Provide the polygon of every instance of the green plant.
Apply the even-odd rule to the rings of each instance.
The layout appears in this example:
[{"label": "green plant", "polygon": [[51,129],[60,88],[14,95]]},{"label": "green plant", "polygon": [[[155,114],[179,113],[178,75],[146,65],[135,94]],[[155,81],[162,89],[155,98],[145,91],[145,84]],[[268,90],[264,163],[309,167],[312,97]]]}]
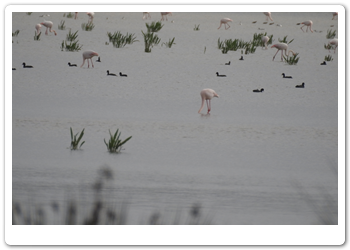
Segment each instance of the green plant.
[{"label": "green plant", "polygon": [[33,13],[31,12],[26,12],[27,15],[31,15]]},{"label": "green plant", "polygon": [[325,56],[324,60],[327,61],[332,61],[333,59],[331,55],[326,55],[328,56]]},{"label": "green plant", "polygon": [[324,48],[328,50],[332,49],[333,48],[332,45],[328,44],[324,44]]},{"label": "green plant", "polygon": [[166,42],[161,45],[163,45],[164,44],[166,47],[171,48],[173,44],[176,44],[174,42],[175,38],[175,36],[172,40],[170,39],[169,38],[169,42]]},{"label": "green plant", "polygon": [[286,56],[288,57],[283,56],[283,59],[284,57],[286,63],[290,65],[296,65],[298,62],[300,57],[296,57],[298,56],[298,53],[296,53],[292,56],[290,57]]},{"label": "green plant", "polygon": [[87,23],[83,23],[81,26],[83,30],[88,31],[90,31],[96,26],[91,22]]},{"label": "green plant", "polygon": [[61,51],[65,50],[68,51],[80,51],[82,47],[83,46],[79,44],[78,41],[71,41],[68,45],[67,41],[62,41],[61,46]]},{"label": "green plant", "polygon": [[61,30],[65,30],[66,26],[65,25],[65,21],[61,20],[60,24],[58,25],[58,29]]},{"label": "green plant", "polygon": [[329,39],[333,39],[336,35],[336,30],[332,31],[332,28],[331,30],[327,30],[327,33],[326,38]]},{"label": "green plant", "polygon": [[[118,153],[122,149],[122,145],[123,145],[129,140],[133,137],[131,136],[129,137],[123,141],[122,141],[119,139],[121,134],[121,131],[120,133],[118,128],[113,136],[110,131],[109,129],[110,139],[108,143],[107,143],[105,139],[104,140],[105,143],[109,152],[112,153]],[[118,133],[119,131],[119,135]]]},{"label": "green plant", "polygon": [[149,53],[150,51],[151,53],[151,48],[155,45],[159,44],[161,40],[156,34],[152,33],[144,33],[142,30],[142,33],[144,37],[145,48],[145,52]]},{"label": "green plant", "polygon": [[73,18],[74,15],[70,12],[65,16],[68,18]]},{"label": "green plant", "polygon": [[114,34],[107,32],[108,38],[109,36],[109,41],[112,42],[114,47],[119,48],[123,47],[127,44],[131,44],[137,41],[135,35],[136,34],[131,34],[127,33],[126,35],[121,34],[121,32],[119,31],[115,32],[114,33]]},{"label": "green plant", "polygon": [[287,40],[287,36],[286,36],[282,39],[278,39],[279,42],[282,43],[290,44],[294,39],[293,39],[288,42]]},{"label": "green plant", "polygon": [[12,38],[13,36],[17,37],[20,31],[18,30],[16,30],[16,31],[12,33]]},{"label": "green plant", "polygon": [[200,25],[195,25],[195,26],[194,30],[197,31],[201,30],[199,28]]},{"label": "green plant", "polygon": [[69,41],[75,41],[77,39],[78,35],[77,36],[78,31],[77,31],[74,33],[70,32],[72,31],[70,29],[69,32],[66,37],[66,40]]},{"label": "green plant", "polygon": [[[84,128],[81,132],[77,140],[77,137],[78,133],[73,136],[73,131],[71,127],[70,126],[71,138],[71,147],[70,145],[71,150],[76,150],[78,147],[79,143],[82,138],[84,134]],[[80,144],[79,148],[81,148],[81,146],[86,142],[84,141]]]},{"label": "green plant", "polygon": [[39,41],[40,39],[41,32],[37,35],[35,31],[34,40]]},{"label": "green plant", "polygon": [[158,32],[164,25],[165,24],[161,25],[163,24],[159,21],[157,22],[152,22],[151,24],[147,23],[145,24],[147,28],[147,31],[148,33],[153,32]]}]

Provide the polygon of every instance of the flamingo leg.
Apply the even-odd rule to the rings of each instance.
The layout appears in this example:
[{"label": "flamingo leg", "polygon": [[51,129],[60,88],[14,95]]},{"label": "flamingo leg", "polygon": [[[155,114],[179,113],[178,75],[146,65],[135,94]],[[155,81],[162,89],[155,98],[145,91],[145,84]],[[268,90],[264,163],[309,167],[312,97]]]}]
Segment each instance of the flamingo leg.
[{"label": "flamingo leg", "polygon": [[93,67],[94,67],[92,58],[90,58],[92,66]]},{"label": "flamingo leg", "polygon": [[220,22],[220,26],[217,28],[220,29],[222,25],[222,22]]},{"label": "flamingo leg", "polygon": [[273,62],[275,58],[275,57],[280,50],[279,48],[273,57]]},{"label": "flamingo leg", "polygon": [[85,61],[85,59],[83,59],[83,63],[82,63],[81,67],[84,65]]},{"label": "flamingo leg", "polygon": [[207,99],[206,102],[207,102],[208,114],[210,113],[211,109],[211,104],[210,100]]},{"label": "flamingo leg", "polygon": [[227,25],[230,29],[230,27],[228,23],[226,23],[225,24],[225,29],[227,29],[229,28],[226,28],[226,24],[227,24]]}]

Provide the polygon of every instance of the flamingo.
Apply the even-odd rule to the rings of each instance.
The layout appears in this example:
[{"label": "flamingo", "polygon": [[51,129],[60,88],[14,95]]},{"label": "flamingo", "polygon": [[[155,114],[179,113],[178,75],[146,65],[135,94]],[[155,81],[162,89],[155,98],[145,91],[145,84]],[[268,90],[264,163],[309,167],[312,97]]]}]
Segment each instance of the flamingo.
[{"label": "flamingo", "polygon": [[273,20],[271,16],[271,12],[264,12],[262,13],[266,15],[266,20],[267,22],[269,18],[272,22]]},{"label": "flamingo", "polygon": [[333,20],[336,18],[338,19],[338,12],[334,12],[333,15],[332,21]]},{"label": "flamingo", "polygon": [[88,62],[88,69],[89,67],[89,59],[91,60],[92,66],[93,68],[94,66],[92,61],[92,57],[97,56],[98,56],[98,53],[91,50],[90,50],[83,52],[83,62],[81,66],[81,68],[84,64],[86,59]]},{"label": "flamingo", "polygon": [[37,37],[41,32],[41,27],[42,27],[40,23],[39,23],[35,25],[36,33]]},{"label": "flamingo", "polygon": [[164,16],[165,16],[167,21],[168,21],[167,16],[168,15],[172,15],[172,12],[161,12],[161,16],[162,16],[161,20],[164,21]]},{"label": "flamingo", "polygon": [[54,32],[55,35],[57,35],[56,31],[52,29],[53,23],[54,22],[49,21],[45,21],[41,23],[39,23],[47,28],[45,34],[46,35],[48,35],[48,31],[53,32]]},{"label": "flamingo", "polygon": [[143,12],[143,19],[146,19],[150,18],[151,20],[151,16],[149,12]]},{"label": "flamingo", "polygon": [[[334,54],[336,50],[338,45],[338,39],[335,38],[335,39],[330,40],[329,43],[331,45],[335,45]],[[330,50],[329,51],[330,53]]]},{"label": "flamingo", "polygon": [[92,23],[94,16],[95,13],[93,12],[89,12],[85,13],[89,16],[89,22],[91,22]]},{"label": "flamingo", "polygon": [[75,16],[74,19],[77,19],[78,15],[78,12],[75,12]]},{"label": "flamingo", "polygon": [[300,24],[303,24],[303,26],[301,26],[301,29],[304,33],[304,30],[302,28],[305,26],[307,26],[306,33],[309,28],[312,33],[313,33],[312,27],[313,23],[311,20],[307,20],[309,21],[305,21]]},{"label": "flamingo", "polygon": [[[217,28],[220,29],[223,23],[225,25],[225,29],[231,28],[230,27],[228,23],[228,22],[232,22],[232,19],[228,18],[224,18],[220,20],[220,26]],[[226,28],[226,24],[228,27],[229,28]]]},{"label": "flamingo", "polygon": [[288,56],[289,56],[289,55],[291,51],[294,56],[295,54],[296,53],[291,50],[288,51],[288,53],[287,53],[288,45],[285,43],[278,43],[270,47],[273,48],[275,47],[277,50],[276,54],[273,57],[273,61],[275,58],[275,57],[280,50],[281,50],[281,61],[283,61],[283,51],[285,51],[285,55]]},{"label": "flamingo", "polygon": [[270,38],[267,36],[263,36],[262,39],[263,44],[264,42],[265,48],[266,49],[268,49],[267,44]]},{"label": "flamingo", "polygon": [[212,89],[203,89],[200,93],[202,99],[202,103],[200,108],[198,112],[199,113],[200,113],[204,106],[204,102],[206,101],[208,110],[207,114],[209,114],[211,109],[211,99],[214,97],[219,97],[219,95]]}]

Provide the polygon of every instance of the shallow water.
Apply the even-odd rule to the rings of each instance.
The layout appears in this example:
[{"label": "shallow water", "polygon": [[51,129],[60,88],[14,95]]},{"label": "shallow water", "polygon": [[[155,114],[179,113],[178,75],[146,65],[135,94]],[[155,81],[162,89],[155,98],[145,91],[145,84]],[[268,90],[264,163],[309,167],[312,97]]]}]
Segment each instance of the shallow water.
[{"label": "shallow water", "polygon": [[[337,29],[337,21],[332,20],[332,13],[273,13],[274,25],[263,24],[265,17],[262,13],[173,13],[158,35],[164,43],[175,36],[175,45],[171,48],[159,45],[154,47],[151,53],[145,53],[141,30],[147,30],[141,13],[96,13],[94,20],[95,28],[91,31],[81,31],[81,24],[87,22],[87,15],[80,12],[77,20],[64,18],[62,13],[13,13],[13,31],[20,30],[18,37],[13,37],[13,66],[18,69],[12,72],[13,104],[13,201],[29,206],[40,206],[50,210],[51,201],[57,201],[62,208],[69,199],[77,200],[79,209],[85,212],[94,200],[93,185],[102,166],[108,166],[113,172],[114,178],[104,189],[104,199],[109,204],[128,203],[128,224],[147,224],[149,216],[158,210],[163,216],[163,223],[170,224],[178,211],[182,213],[181,224],[194,203],[200,204],[203,214],[210,217],[210,224],[322,224],[319,214],[328,209],[330,217],[335,218],[332,223],[337,224],[337,140],[338,70],[337,55],[324,49],[327,29]],[[258,48],[254,54],[244,55],[245,61],[239,61],[240,51],[223,54],[217,47],[217,38],[252,40],[254,32],[273,34],[274,43],[286,36],[294,40],[288,47],[299,54],[300,60],[296,66],[290,66],[280,61],[280,52],[272,62],[276,50]],[[120,154],[108,154],[103,140],[119,128],[123,138],[132,136]],[[109,44],[106,32],[134,33],[139,41],[118,49]],[[211,115],[201,115],[197,113],[201,103],[199,92],[204,88],[212,88],[221,96],[212,100]],[[74,33],[78,29],[78,41],[84,46],[81,52],[62,52],[59,47],[70,27]],[[49,14],[57,34],[42,35],[39,42],[33,40],[35,24],[43,21],[42,14]],[[70,126],[76,134],[85,128],[84,145],[80,151],[70,151]],[[101,63],[94,61],[94,68],[81,67],[82,52],[89,49],[99,52]],[[313,30],[323,32],[303,33],[297,23],[310,19],[314,22]],[[234,20],[228,30],[218,29],[220,19],[227,16]],[[128,73],[128,78],[106,76],[106,70],[115,73]],[[332,55],[334,59],[325,66],[320,65],[326,55]],[[58,30],[57,25],[65,19],[67,30]],[[22,62],[33,65],[33,69],[21,69]],[[160,13],[151,13],[153,22],[160,19]],[[282,79],[281,73],[292,75],[294,79]],[[252,93],[255,88],[265,88],[264,93]],[[215,71],[228,76],[217,79]],[[58,223],[57,219],[50,217],[47,223]],[[306,89],[295,89],[303,81]],[[67,62],[76,63],[78,67],[68,67]],[[325,195],[331,195],[331,208]],[[192,30],[200,23],[199,31]]]}]

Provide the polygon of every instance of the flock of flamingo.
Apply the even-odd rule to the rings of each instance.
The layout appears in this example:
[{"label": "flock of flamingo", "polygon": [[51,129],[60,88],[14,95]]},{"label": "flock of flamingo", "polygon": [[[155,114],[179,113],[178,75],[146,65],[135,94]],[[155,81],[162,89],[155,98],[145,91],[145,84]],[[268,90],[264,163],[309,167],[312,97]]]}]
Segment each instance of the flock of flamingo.
[{"label": "flock of flamingo", "polygon": [[[207,114],[210,114],[211,108],[211,99],[214,97],[220,97],[213,89],[207,88],[201,91],[200,94],[202,101],[201,106],[198,112],[199,114],[201,112],[206,101],[207,107]],[[280,50],[281,52],[281,61],[283,61],[283,52],[287,57],[291,53],[295,56],[295,52],[291,50],[288,50],[288,45],[285,43],[276,43],[270,47],[278,49],[272,59],[273,61]],[[35,25],[36,34],[40,35],[42,26],[46,27],[45,35],[48,35],[48,31],[57,35],[56,31],[52,28],[54,23],[50,21],[45,21]],[[86,59],[88,64],[88,69],[90,66],[90,61],[92,67],[94,67],[92,59],[95,56],[100,56],[97,52],[91,50],[83,51],[83,62],[80,68],[84,66]],[[302,26],[299,28],[304,32],[305,32],[303,28],[306,26],[306,32],[309,30],[313,33],[312,27],[313,23],[310,19],[307,21],[301,22]],[[230,28],[229,22],[233,22],[233,20],[229,18],[224,18],[220,20],[219,30],[223,24],[226,30]],[[167,16],[172,14],[172,12],[161,12],[161,21],[168,20]],[[334,54],[336,50],[338,45],[338,39],[333,39],[329,41],[329,45],[335,46]],[[265,44],[265,49],[268,49],[267,44],[269,40],[269,36],[263,36],[261,41]],[[262,12],[266,17],[266,21],[270,20],[273,21],[271,14],[271,12]],[[88,18],[89,18],[88,22],[92,22],[95,14],[94,12],[87,12]],[[143,16],[142,19],[151,19],[151,16],[149,12],[143,12]],[[337,19],[338,13],[334,11],[332,20]],[[23,68],[33,68],[33,66],[27,65],[23,62]],[[118,76],[115,74],[111,73],[107,69],[107,76]],[[301,85],[297,85],[296,88],[304,88],[305,84],[304,81]],[[263,92],[264,89],[254,89],[253,92]],[[226,75],[220,75],[217,71],[216,74],[219,77],[226,77]],[[292,78],[291,76],[287,76],[283,73],[283,78]],[[78,65],[72,64],[69,62],[68,64],[70,67]],[[125,77],[128,75],[122,74],[120,71],[119,75]],[[78,12],[75,12],[75,20],[78,16]],[[326,65],[325,61],[320,65]],[[230,65],[230,61],[229,63],[225,63],[225,65]],[[242,57],[238,60],[243,60],[243,55]],[[96,61],[100,62],[100,58]]]}]

